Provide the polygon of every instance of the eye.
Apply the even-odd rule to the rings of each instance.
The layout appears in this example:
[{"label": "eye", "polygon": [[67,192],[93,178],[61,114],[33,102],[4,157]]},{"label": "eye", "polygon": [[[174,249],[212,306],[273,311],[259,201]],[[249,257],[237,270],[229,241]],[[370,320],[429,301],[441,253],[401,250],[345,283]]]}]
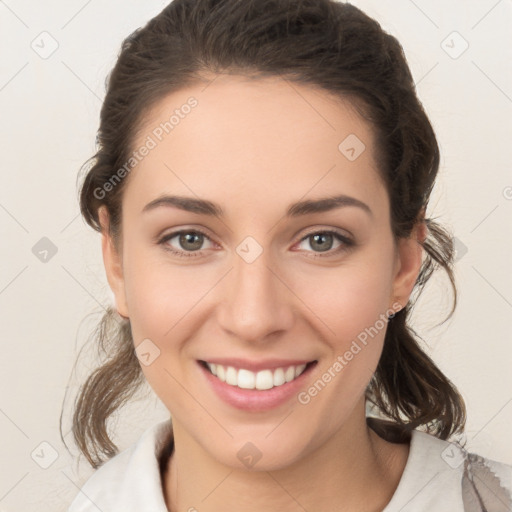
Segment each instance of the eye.
[{"label": "eye", "polygon": [[334,230],[324,230],[310,233],[301,239],[299,246],[300,249],[302,244],[307,244],[314,250],[306,252],[327,253],[327,255],[319,254],[315,254],[314,257],[326,257],[335,255],[355,245],[355,243],[348,237]]},{"label": "eye", "polygon": [[[198,229],[176,231],[165,235],[158,243],[163,245],[165,249],[178,256],[183,257],[195,257],[201,255],[201,251],[207,249],[212,248],[213,243],[207,235]],[[212,246],[208,247],[203,247],[204,241],[209,241]]]},{"label": "eye", "polygon": [[[210,237],[198,229],[189,229],[187,230],[181,230],[170,233],[161,238],[158,243],[164,246],[164,249],[179,257],[197,257],[202,256],[202,251],[213,248],[215,244]],[[309,233],[299,241],[299,249],[315,253],[312,257],[327,257],[336,255],[354,246],[356,243],[346,236],[334,230],[322,230]],[[304,248],[302,244],[308,244],[313,251]],[[204,242],[209,242],[210,246],[204,247]]]}]

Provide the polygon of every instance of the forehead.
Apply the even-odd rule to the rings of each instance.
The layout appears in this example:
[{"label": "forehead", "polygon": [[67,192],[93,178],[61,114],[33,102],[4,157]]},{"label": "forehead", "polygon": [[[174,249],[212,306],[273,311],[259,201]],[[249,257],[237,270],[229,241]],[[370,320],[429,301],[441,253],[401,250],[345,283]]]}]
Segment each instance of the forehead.
[{"label": "forehead", "polygon": [[366,201],[386,201],[384,189],[375,161],[373,129],[357,112],[348,100],[343,100],[317,87],[294,83],[280,78],[251,78],[229,75],[216,75],[210,83],[197,84],[169,94],[148,112],[134,144],[134,150],[149,147],[131,172],[125,198],[141,208],[150,200],[165,192],[192,195],[224,202],[231,198],[241,198],[257,207],[264,198],[266,206],[278,201],[288,203],[303,197],[313,197],[337,192],[352,195]]}]

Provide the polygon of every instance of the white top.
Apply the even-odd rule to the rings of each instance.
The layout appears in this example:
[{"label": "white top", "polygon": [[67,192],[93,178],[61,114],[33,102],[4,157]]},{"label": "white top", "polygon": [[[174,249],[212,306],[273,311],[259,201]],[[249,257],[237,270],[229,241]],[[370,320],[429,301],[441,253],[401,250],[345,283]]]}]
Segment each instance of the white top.
[{"label": "white top", "polygon": [[[413,430],[407,462],[395,493],[383,512],[474,512],[486,509],[478,504],[481,499],[489,512],[503,512],[512,511],[512,466],[467,453],[457,445],[420,431]],[[67,512],[168,512],[163,495],[159,458],[172,433],[171,420],[166,420],[151,427],[144,432],[138,441],[102,465],[86,482],[70,506]],[[464,472],[470,462],[471,473]],[[472,475],[478,495],[470,481]],[[463,485],[465,490],[463,499]]]}]

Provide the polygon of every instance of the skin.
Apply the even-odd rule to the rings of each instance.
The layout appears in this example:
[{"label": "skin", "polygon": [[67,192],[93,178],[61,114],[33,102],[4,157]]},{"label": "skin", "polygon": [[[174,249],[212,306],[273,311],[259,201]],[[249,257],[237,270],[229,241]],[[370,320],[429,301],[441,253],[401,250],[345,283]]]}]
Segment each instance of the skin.
[{"label": "skin", "polygon": [[[141,365],[146,379],[171,413],[176,447],[162,480],[167,506],[172,512],[189,510],[300,511],[306,510],[375,511],[384,509],[396,489],[407,459],[409,444],[390,444],[366,426],[364,392],[382,353],[385,327],[305,406],[294,398],[278,408],[257,412],[241,411],[223,402],[203,379],[196,360],[216,357],[267,358],[295,358],[319,361],[302,389],[307,390],[349,348],[353,340],[395,304],[406,305],[421,265],[422,248],[418,242],[426,235],[422,223],[409,238],[395,242],[390,226],[389,198],[375,164],[373,128],[348,103],[320,89],[275,78],[253,79],[235,75],[217,75],[211,85],[198,84],[169,95],[149,112],[135,145],[139,148],[150,132],[193,95],[199,104],[131,171],[122,200],[122,247],[117,251],[108,233],[108,212],[101,208],[103,260],[119,313],[130,319],[135,346],[148,337],[161,353],[149,366]],[[164,193],[206,199],[219,204],[225,212],[222,219],[165,206],[142,214],[144,206]],[[287,219],[285,209],[293,202],[340,194],[351,196],[369,205],[372,215],[354,205]],[[188,252],[176,237],[160,245],[157,240],[174,231],[197,228],[207,232],[199,257],[177,257],[163,247]],[[332,238],[332,248],[323,253],[307,235],[333,229],[355,241],[351,248]],[[337,147],[349,134],[356,134],[367,148],[352,162]],[[249,264],[235,250],[248,235],[262,247],[262,254]],[[251,469],[244,466],[236,454],[248,441],[254,444],[263,456]]]}]

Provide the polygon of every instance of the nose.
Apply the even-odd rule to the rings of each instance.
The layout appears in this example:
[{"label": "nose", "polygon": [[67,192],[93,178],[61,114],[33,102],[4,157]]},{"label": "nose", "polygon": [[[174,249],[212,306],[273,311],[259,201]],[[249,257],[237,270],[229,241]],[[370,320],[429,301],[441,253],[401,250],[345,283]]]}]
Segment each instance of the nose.
[{"label": "nose", "polygon": [[287,286],[286,280],[275,267],[264,252],[254,261],[249,263],[235,253],[233,260],[233,268],[224,284],[218,308],[218,320],[221,327],[225,332],[238,339],[253,342],[264,341],[271,337],[275,341],[275,336],[290,329],[294,319],[294,312],[293,293]]}]

